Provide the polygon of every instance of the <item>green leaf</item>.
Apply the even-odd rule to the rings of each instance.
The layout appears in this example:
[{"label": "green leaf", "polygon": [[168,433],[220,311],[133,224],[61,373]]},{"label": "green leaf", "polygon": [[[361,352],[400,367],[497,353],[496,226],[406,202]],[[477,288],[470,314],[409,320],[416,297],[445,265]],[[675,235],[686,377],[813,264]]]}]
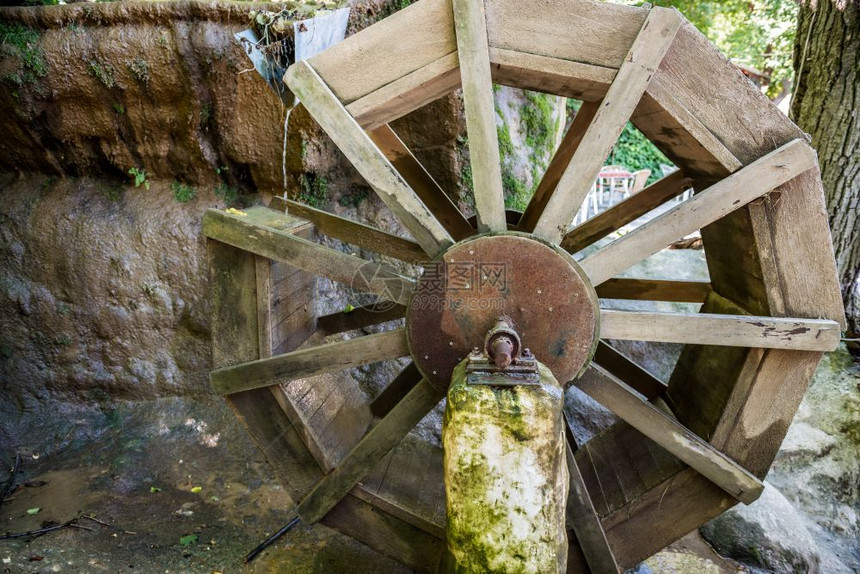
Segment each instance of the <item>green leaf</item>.
[{"label": "green leaf", "polygon": [[150,488],[150,492],[153,493],[163,492],[162,491],[162,489],[160,487],[152,486]]},{"label": "green leaf", "polygon": [[202,487],[198,486],[196,486],[191,488],[191,492],[194,493],[199,493],[202,491]]},{"label": "green leaf", "polygon": [[179,542],[181,546],[189,546],[197,543],[198,539],[198,534],[190,534],[180,537]]},{"label": "green leaf", "polygon": [[353,311],[355,309],[353,305],[349,304],[346,304],[348,305],[344,308],[343,313],[349,313]]},{"label": "green leaf", "polygon": [[41,510],[41,508],[39,507],[34,507],[36,508],[31,508],[26,511],[28,515],[33,515],[38,514]]}]

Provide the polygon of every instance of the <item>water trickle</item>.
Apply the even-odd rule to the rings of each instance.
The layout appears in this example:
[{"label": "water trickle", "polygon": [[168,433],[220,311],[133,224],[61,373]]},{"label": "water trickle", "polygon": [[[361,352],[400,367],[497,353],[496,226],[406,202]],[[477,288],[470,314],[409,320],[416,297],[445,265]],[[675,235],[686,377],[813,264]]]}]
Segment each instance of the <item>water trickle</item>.
[{"label": "water trickle", "polygon": [[287,193],[287,168],[286,164],[289,121],[291,113],[298,101],[283,83],[284,72],[290,64],[310,57],[343,39],[345,35],[350,9],[346,7],[335,10],[321,10],[314,12],[312,18],[303,19],[303,15],[285,10],[279,12],[251,11],[251,28],[235,35],[256,70],[279,97],[285,108],[282,155],[283,194]]},{"label": "water trickle", "polygon": [[284,122],[284,127],[282,159],[283,189],[284,196],[286,196],[287,190],[287,171],[286,166],[288,133],[289,119],[294,106],[288,106],[286,110]]}]

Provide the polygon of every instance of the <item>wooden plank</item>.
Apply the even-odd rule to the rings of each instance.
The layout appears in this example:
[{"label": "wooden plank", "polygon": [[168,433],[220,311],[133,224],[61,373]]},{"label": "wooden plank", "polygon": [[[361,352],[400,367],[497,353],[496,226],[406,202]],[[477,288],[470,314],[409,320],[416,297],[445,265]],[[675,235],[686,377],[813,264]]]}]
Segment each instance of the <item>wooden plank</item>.
[{"label": "wooden plank", "polygon": [[469,147],[479,232],[494,231],[499,232],[507,229],[501,171],[501,167],[488,47],[485,10],[483,0],[453,0],[453,9],[459,60]]},{"label": "wooden plank", "polygon": [[[415,281],[400,275],[387,266],[363,260],[298,237],[291,236],[287,227],[275,227],[280,220],[284,226],[298,224],[301,220],[268,208],[253,208],[244,216],[213,209],[206,210],[203,221],[203,235],[267,258],[284,262],[304,270],[351,286],[356,289],[374,293],[385,299],[406,305],[410,300]],[[265,211],[267,220],[259,221],[255,216]],[[275,219],[271,214],[275,214],[280,219]]]},{"label": "wooden plank", "polygon": [[431,258],[435,256],[453,243],[452,237],[415,193],[350,114],[346,110],[335,95],[305,60],[292,65],[284,76],[290,88],[301,100],[312,116],[391,210]]},{"label": "wooden plank", "polygon": [[559,243],[567,227],[571,222],[599,172],[602,165],[637,105],[666,52],[683,20],[676,11],[657,7],[652,9],[605,96],[597,113],[583,136],[581,143],[560,180],[556,191],[549,200],[533,231],[537,236],[553,243]]},{"label": "wooden plank", "polygon": [[341,102],[349,104],[456,51],[457,47],[455,37],[451,0],[425,0],[414,4],[353,35],[310,58],[310,64],[330,86]]},{"label": "wooden plank", "polygon": [[[774,193],[763,199],[762,204],[750,208],[753,233],[762,259],[767,258],[771,265],[763,265],[766,283],[769,287],[769,301],[772,311],[781,307],[789,314],[827,317],[838,322],[845,329],[844,308],[841,303],[838,278],[835,273],[835,259],[829,233],[828,215],[818,165],[787,182]],[[776,290],[780,292],[780,302],[776,301]]]},{"label": "wooden plank", "polygon": [[654,406],[636,394],[634,390],[599,366],[592,365],[576,383],[577,387],[608,408],[635,428],[715,483],[732,496],[747,504],[754,502],[764,489],[763,484],[752,474]]},{"label": "wooden plank", "polygon": [[609,507],[603,489],[592,460],[587,451],[587,444],[578,447],[574,454],[577,464],[592,502],[599,516],[603,516],[609,513]]},{"label": "wooden plank", "polygon": [[650,185],[638,193],[632,195],[576,227],[566,234],[561,243],[561,247],[571,253],[575,253],[635,220],[680,194],[691,186],[692,180],[680,171],[676,171]]},{"label": "wooden plank", "polygon": [[640,31],[649,12],[647,9],[589,0],[559,0],[526,6],[521,0],[495,0],[487,3],[487,17],[489,42],[491,47],[617,69],[622,65],[636,36]]},{"label": "wooden plank", "polygon": [[359,480],[363,477],[441,400],[443,394],[423,379],[390,413],[368,432],[341,462],[339,466],[325,476],[296,507],[296,513],[305,523],[313,523],[320,519],[352,489]]},{"label": "wooden plank", "polygon": [[566,427],[566,454],[569,476],[569,494],[566,513],[568,521],[575,533],[577,541],[593,574],[617,574],[621,572],[616,562],[605,536],[598,516],[575,458],[572,447],[575,443],[570,429]]},{"label": "wooden plank", "polygon": [[415,191],[421,200],[436,217],[456,241],[464,240],[474,234],[474,230],[453,202],[410,151],[388,124],[379,127],[369,132],[370,137],[405,180]]},{"label": "wooden plank", "polygon": [[673,118],[679,123],[686,133],[702,147],[729,173],[736,171],[743,166],[740,160],[700,121],[698,117],[688,110],[661,81],[659,73],[649,86],[647,97],[652,98]]},{"label": "wooden plank", "polygon": [[442,449],[413,434],[407,434],[351,492],[355,496],[373,503],[375,507],[383,509],[395,516],[429,533],[444,539],[446,522],[446,505],[443,474]]},{"label": "wooden plank", "polygon": [[492,47],[489,51],[492,75],[494,83],[578,99],[588,102],[600,101],[617,73],[617,69],[591,65],[580,62]]},{"label": "wooden plank", "polygon": [[518,225],[522,231],[530,232],[534,229],[548,202],[581,142],[589,126],[593,120],[600,106],[600,102],[583,102],[568,130],[553,157],[520,219]]},{"label": "wooden plank", "polygon": [[258,334],[258,345],[259,351],[258,358],[270,357],[273,350],[272,332],[271,279],[271,260],[255,255],[255,273]]},{"label": "wooden plank", "polygon": [[654,219],[644,224],[595,253],[582,260],[581,265],[595,285],[599,284],[654,253],[676,240],[703,227],[752,201],[816,165],[815,152],[802,140],[794,140],[763,157]]},{"label": "wooden plank", "polygon": [[710,442],[739,460],[756,475],[763,478],[770,468],[821,358],[821,352],[793,352],[778,350],[767,350],[755,365],[755,371],[747,370],[739,378],[729,397]]},{"label": "wooden plank", "polygon": [[704,301],[711,289],[710,281],[679,281],[669,280],[625,278],[610,279],[599,285],[596,289],[598,297],[608,299],[637,300],[700,303]]},{"label": "wooden plank", "polygon": [[317,329],[322,335],[327,336],[364,328],[369,326],[404,318],[406,309],[401,305],[368,305],[354,308],[348,311],[341,311],[317,318]]},{"label": "wooden plank", "polygon": [[341,500],[320,522],[365,544],[384,555],[390,557],[422,574],[435,574],[445,548],[445,541],[381,509],[350,494]]},{"label": "wooden plank", "polygon": [[667,389],[667,385],[655,377],[649,372],[616,349],[603,341],[599,341],[593,360],[604,369],[625,382],[649,400],[663,395]]},{"label": "wooden plank", "polygon": [[363,224],[346,219],[292,200],[275,197],[270,204],[270,208],[277,209],[283,209],[291,215],[307,220],[313,223],[318,232],[341,241],[412,264],[418,264],[426,262],[428,258],[422,247],[413,241],[385,232]]},{"label": "wooden plank", "polygon": [[669,543],[694,530],[708,520],[717,516],[735,504],[736,500],[696,471],[692,469],[687,469],[667,479],[634,502],[614,512],[602,520],[605,533],[621,568],[631,568],[662,549]]},{"label": "wooden plank", "polygon": [[295,379],[357,367],[364,364],[406,356],[409,352],[404,328],[395,330],[317,346],[265,359],[256,360],[214,370],[210,374],[210,383],[214,391],[219,394],[229,394],[273,384],[273,379],[280,376]]},{"label": "wooden plank", "polygon": [[346,109],[365,130],[373,131],[453,91],[460,85],[459,62],[456,51],[446,55],[387,84],[379,86],[376,90],[347,105]]},{"label": "wooden plank", "polygon": [[[612,458],[615,454],[614,444],[608,440],[598,440],[599,435],[580,447],[576,454],[578,459],[580,450],[588,460],[586,464],[592,466],[598,482],[600,495],[604,499],[607,511],[623,507],[628,501],[624,498],[624,492],[619,478],[612,463]],[[611,427],[603,433],[611,433],[613,428]]]},{"label": "wooden plank", "polygon": [[744,315],[627,311],[600,309],[600,338],[692,344],[801,350],[833,351],[838,346],[840,338],[840,327],[835,321],[815,319],[763,317]]},{"label": "wooden plank", "polygon": [[[212,292],[212,341],[213,363],[218,368],[259,357],[258,314],[255,289],[251,288],[256,282],[256,263],[253,255],[222,243],[210,240],[207,244]],[[255,444],[260,450],[291,497],[301,496],[320,477],[320,470],[288,419],[273,398],[270,389],[265,388],[236,394],[225,399]]]},{"label": "wooden plank", "polygon": [[420,381],[422,377],[417,367],[413,363],[409,363],[373,400],[370,406],[371,412],[376,416],[381,418],[388,414],[394,406],[400,402]]}]

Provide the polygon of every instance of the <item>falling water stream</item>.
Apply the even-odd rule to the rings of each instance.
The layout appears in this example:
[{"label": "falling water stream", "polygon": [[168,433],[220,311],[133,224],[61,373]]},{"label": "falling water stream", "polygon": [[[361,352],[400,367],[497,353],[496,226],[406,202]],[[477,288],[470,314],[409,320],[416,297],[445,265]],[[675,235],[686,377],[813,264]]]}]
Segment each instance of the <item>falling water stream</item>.
[{"label": "falling water stream", "polygon": [[[287,64],[309,58],[344,39],[350,10],[346,7],[332,11],[319,11],[311,18],[293,22],[293,37],[273,42],[259,38],[254,29],[245,30],[235,35],[257,72],[263,77],[285,106],[282,154],[283,193],[287,193],[287,170],[286,165],[289,121],[291,113],[298,101],[286,88],[282,80]],[[285,12],[273,14],[263,13],[270,17],[270,22],[286,18]],[[266,38],[268,38],[268,28],[266,28]]]}]

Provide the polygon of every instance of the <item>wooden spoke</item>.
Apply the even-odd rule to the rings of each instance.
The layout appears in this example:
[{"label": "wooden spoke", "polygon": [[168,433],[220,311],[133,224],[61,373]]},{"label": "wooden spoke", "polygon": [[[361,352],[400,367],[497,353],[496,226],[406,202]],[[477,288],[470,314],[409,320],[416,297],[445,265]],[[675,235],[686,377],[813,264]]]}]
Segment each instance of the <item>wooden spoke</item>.
[{"label": "wooden spoke", "polygon": [[840,326],[836,321],[818,319],[784,318],[718,314],[623,311],[600,309],[600,338],[691,344],[833,352],[838,345],[840,338]]},{"label": "wooden spoke", "polygon": [[572,432],[566,423],[566,441],[565,450],[569,476],[569,492],[566,515],[592,574],[619,574],[621,571],[616,562],[604,533],[599,517],[590,497],[584,480],[575,459],[573,448],[576,444]]},{"label": "wooden spoke", "polygon": [[653,8],[647,18],[601,103],[600,107],[584,134],[581,142],[560,179],[555,193],[551,196],[534,229],[535,235],[553,243],[559,243],[567,227],[571,223],[599,172],[602,165],[641,98],[673,40],[682,22],[681,16],[671,9]]},{"label": "wooden spoke", "polygon": [[483,0],[453,0],[453,8],[468,138],[478,224],[478,231],[503,231],[507,229],[501,173],[501,165],[497,132],[495,106],[493,97],[485,12]]},{"label": "wooden spoke", "polygon": [[650,279],[620,278],[612,278],[595,287],[598,297],[608,299],[640,300],[697,303],[703,303],[711,289],[710,281],[681,281]]},{"label": "wooden spoke", "polygon": [[701,192],[679,205],[611,243],[602,249],[582,260],[581,264],[594,285],[598,285],[634,264],[661,250],[674,241],[719,219],[785,183],[804,172],[817,166],[817,159],[814,151],[802,140],[797,139],[768,154]]},{"label": "wooden spoke", "polygon": [[371,305],[363,306],[323,316],[317,319],[317,332],[325,336],[346,332],[402,318],[405,316],[406,308],[402,305],[382,303]]},{"label": "wooden spoke", "polygon": [[404,328],[385,332],[294,351],[290,353],[216,369],[210,373],[210,384],[215,392],[222,395],[231,394],[272,385],[277,377],[287,377],[291,380],[352,368],[366,364],[405,356],[409,354]]},{"label": "wooden spoke", "polygon": [[300,269],[349,285],[358,290],[376,294],[385,299],[404,305],[408,304],[415,284],[414,280],[400,275],[388,266],[363,260],[295,236],[284,230],[284,226],[295,219],[288,215],[268,208],[259,207],[247,210],[243,216],[214,209],[207,210],[203,220],[203,232],[205,236],[264,257],[289,264]]},{"label": "wooden spoke", "polygon": [[350,114],[346,110],[338,99],[305,60],[292,65],[284,76],[290,88],[301,100],[310,113],[385,203],[395,214],[431,258],[438,254],[453,243],[452,237],[415,193]]},{"label": "wooden spoke", "polygon": [[577,382],[577,387],[602,404],[633,427],[703,475],[739,501],[749,504],[755,501],[763,491],[763,484],[755,476],[681,424],[641,397],[629,386],[599,366],[592,364]]},{"label": "wooden spoke", "polygon": [[415,242],[314,208],[298,202],[275,196],[270,204],[273,209],[284,209],[290,214],[311,221],[320,233],[347,243],[412,264],[420,264],[428,262],[428,257],[420,245]]},{"label": "wooden spoke", "polygon": [[624,381],[639,393],[651,400],[664,394],[667,389],[667,385],[655,377],[649,372],[616,349],[603,341],[599,341],[594,357],[594,362],[613,375]]},{"label": "wooden spoke", "polygon": [[522,231],[529,232],[533,231],[549,200],[556,188],[563,174],[600,106],[600,101],[596,102],[583,102],[573,121],[553,157],[523,214],[518,224]]},{"label": "wooden spoke", "polygon": [[467,220],[439,185],[414,156],[390,126],[386,124],[368,132],[369,136],[422,201],[448,231],[454,240],[459,241],[467,238],[474,234],[474,230]]},{"label": "wooden spoke", "polygon": [[406,435],[441,399],[444,393],[436,389],[423,378],[384,418],[365,435],[362,439],[344,458],[337,467],[320,480],[301,502],[297,505],[296,514],[306,523],[312,523],[321,519],[395,446],[403,439]]},{"label": "wooden spoke", "polygon": [[373,400],[370,405],[371,412],[376,416],[381,418],[387,415],[391,410],[397,404],[421,381],[422,377],[415,363],[411,363],[401,371]]},{"label": "wooden spoke", "polygon": [[565,235],[561,243],[561,247],[571,253],[576,253],[604,237],[628,224],[671,199],[679,195],[692,186],[692,180],[680,171],[676,171],[652,184],[641,191],[616,204],[592,218],[579,225]]}]

